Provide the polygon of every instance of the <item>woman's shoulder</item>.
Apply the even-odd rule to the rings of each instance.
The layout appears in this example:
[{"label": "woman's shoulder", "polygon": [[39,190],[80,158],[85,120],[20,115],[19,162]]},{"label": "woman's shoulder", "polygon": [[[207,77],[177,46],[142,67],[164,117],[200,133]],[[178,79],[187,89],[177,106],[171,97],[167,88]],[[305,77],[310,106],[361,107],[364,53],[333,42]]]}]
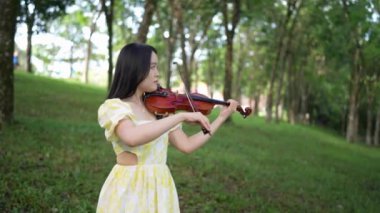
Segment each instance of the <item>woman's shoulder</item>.
[{"label": "woman's shoulder", "polygon": [[122,103],[123,101],[119,98],[109,98],[111,99],[107,99],[102,103],[105,104],[109,104]]},{"label": "woman's shoulder", "polygon": [[129,103],[125,102],[118,98],[114,98],[112,99],[108,99],[104,101],[105,102],[101,104],[98,109],[98,118],[101,119],[111,119],[115,117],[119,117],[128,116],[132,118],[134,118],[134,114],[132,109]]},{"label": "woman's shoulder", "polygon": [[98,111],[116,111],[120,110],[127,111],[132,111],[131,108],[130,104],[118,98],[113,98],[111,99],[106,99],[99,107]]},{"label": "woman's shoulder", "polygon": [[120,98],[110,98],[112,99],[107,99],[99,106],[103,107],[101,106],[116,107],[130,107],[129,103],[126,102],[121,100]]}]

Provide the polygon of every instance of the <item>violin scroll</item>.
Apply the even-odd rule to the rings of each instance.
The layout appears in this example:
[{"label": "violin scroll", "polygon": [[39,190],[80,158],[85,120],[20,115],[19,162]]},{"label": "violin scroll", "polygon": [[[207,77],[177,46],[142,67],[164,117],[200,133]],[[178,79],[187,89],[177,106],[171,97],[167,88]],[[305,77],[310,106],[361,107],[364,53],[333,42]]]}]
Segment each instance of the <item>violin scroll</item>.
[{"label": "violin scroll", "polygon": [[237,108],[237,110],[243,117],[244,118],[248,117],[252,112],[252,109],[249,107],[245,107],[245,109],[244,109],[239,105]]}]

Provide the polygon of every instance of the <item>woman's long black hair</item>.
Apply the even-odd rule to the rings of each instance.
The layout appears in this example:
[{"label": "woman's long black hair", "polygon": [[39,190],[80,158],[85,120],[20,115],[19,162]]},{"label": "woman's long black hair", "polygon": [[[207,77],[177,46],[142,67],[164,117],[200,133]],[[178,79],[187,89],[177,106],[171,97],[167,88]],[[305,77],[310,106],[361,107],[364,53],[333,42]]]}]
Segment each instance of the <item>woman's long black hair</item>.
[{"label": "woman's long black hair", "polygon": [[115,69],[115,72],[111,87],[107,99],[118,98],[122,99],[130,97],[134,94],[138,86],[147,76],[149,74],[151,57],[152,52],[157,53],[156,49],[150,45],[139,43],[131,43],[124,46],[121,50],[118,57]]}]

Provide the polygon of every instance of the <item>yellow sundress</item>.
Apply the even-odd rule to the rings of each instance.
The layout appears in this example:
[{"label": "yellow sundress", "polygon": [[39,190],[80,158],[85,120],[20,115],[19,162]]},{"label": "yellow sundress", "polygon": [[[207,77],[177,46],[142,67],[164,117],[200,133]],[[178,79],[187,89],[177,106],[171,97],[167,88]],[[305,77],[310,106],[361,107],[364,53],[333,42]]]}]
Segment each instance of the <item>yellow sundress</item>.
[{"label": "yellow sundress", "polygon": [[101,189],[97,207],[97,212],[144,212],[142,213],[157,212],[167,213],[176,212],[180,212],[177,191],[170,171],[166,164],[168,141],[168,133],[172,130],[179,127],[179,125],[159,137],[153,141],[143,145],[135,147],[130,147],[120,141],[115,132],[115,128],[121,119],[128,118],[137,125],[151,121],[137,120],[128,104],[116,98],[107,100],[99,107],[98,114],[98,120],[101,127],[105,129],[105,136],[107,140],[112,143],[116,155],[124,151],[128,151],[135,154],[138,159],[138,165],[126,166],[116,164],[112,169]]}]

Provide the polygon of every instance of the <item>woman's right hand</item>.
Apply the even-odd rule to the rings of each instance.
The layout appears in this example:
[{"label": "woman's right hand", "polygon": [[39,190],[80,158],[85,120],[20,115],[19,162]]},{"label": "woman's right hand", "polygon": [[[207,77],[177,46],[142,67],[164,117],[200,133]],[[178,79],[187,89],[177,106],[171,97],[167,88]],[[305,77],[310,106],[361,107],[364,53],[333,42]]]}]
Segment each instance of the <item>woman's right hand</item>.
[{"label": "woman's right hand", "polygon": [[208,118],[200,112],[185,112],[181,113],[183,116],[183,121],[190,123],[198,123],[207,130],[209,131],[211,130],[211,126]]}]

